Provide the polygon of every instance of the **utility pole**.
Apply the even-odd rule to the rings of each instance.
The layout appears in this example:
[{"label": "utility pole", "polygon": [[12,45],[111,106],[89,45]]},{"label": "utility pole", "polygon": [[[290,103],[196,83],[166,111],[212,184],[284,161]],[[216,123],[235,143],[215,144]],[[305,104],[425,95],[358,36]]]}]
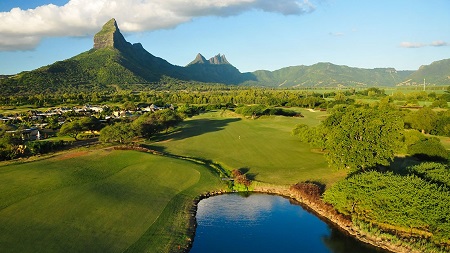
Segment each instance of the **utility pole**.
[{"label": "utility pole", "polygon": [[424,77],[423,89],[425,92],[426,86],[425,79]]}]

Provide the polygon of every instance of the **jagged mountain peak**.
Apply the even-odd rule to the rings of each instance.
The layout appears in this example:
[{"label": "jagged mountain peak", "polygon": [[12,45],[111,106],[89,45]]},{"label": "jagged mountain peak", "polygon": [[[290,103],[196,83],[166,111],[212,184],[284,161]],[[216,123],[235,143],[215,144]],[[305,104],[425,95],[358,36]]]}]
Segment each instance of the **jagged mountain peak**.
[{"label": "jagged mountain peak", "polygon": [[111,20],[104,24],[101,30],[94,37],[94,49],[109,48],[122,49],[128,46],[130,43],[127,42],[124,37],[121,33],[116,21],[113,17]]},{"label": "jagged mountain peak", "polygon": [[223,55],[219,54],[213,57],[208,60],[202,55],[199,53],[198,53],[195,59],[186,66],[188,66],[196,64],[208,64],[219,65],[226,64],[231,65],[227,60],[225,56],[226,55]]},{"label": "jagged mountain peak", "polygon": [[226,55],[224,55],[219,54],[209,59],[209,63],[214,64],[230,64],[227,60],[225,56]]},{"label": "jagged mountain peak", "polygon": [[209,61],[207,60],[206,59],[202,54],[198,53],[195,59],[187,65],[187,66],[195,64],[209,64]]}]

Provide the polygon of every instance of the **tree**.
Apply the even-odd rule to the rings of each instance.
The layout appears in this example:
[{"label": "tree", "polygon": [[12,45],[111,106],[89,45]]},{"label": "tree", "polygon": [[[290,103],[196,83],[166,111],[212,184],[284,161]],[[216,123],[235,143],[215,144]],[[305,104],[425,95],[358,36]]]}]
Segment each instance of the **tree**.
[{"label": "tree", "polygon": [[292,130],[292,134],[299,137],[300,141],[309,143],[310,144],[315,147],[317,147],[321,149],[322,152],[325,148],[325,142],[324,142],[326,135],[326,131],[323,127],[323,125],[321,125],[314,127],[309,127],[308,125],[304,124],[299,124]]},{"label": "tree", "polygon": [[409,123],[411,127],[420,131],[422,131],[423,134],[428,133],[433,130],[437,119],[437,115],[431,108],[427,107],[424,107],[414,112],[411,112],[410,114],[406,116],[405,121]]},{"label": "tree", "polygon": [[161,128],[155,113],[151,112],[149,112],[142,115],[134,121],[133,120],[132,125],[136,132],[136,134],[145,137],[150,137],[159,132]]},{"label": "tree", "polygon": [[447,160],[449,157],[449,153],[442,144],[438,138],[434,137],[429,138],[424,136],[420,140],[408,146],[408,153],[413,156],[417,157],[424,160],[434,160],[438,161],[443,160]]},{"label": "tree", "polygon": [[67,122],[63,124],[60,130],[59,135],[64,136],[66,135],[72,137],[76,140],[78,140],[77,138],[79,134],[83,131],[83,128],[79,121],[73,121],[71,122]]},{"label": "tree", "polygon": [[84,131],[89,131],[93,132],[99,130],[100,130],[101,126],[100,122],[96,117],[92,117],[86,117],[82,118],[78,121],[80,125]]},{"label": "tree", "polygon": [[100,122],[97,118],[93,117],[83,117],[83,118],[69,122],[64,123],[61,128],[59,134],[63,136],[66,135],[75,138],[76,141],[78,136],[81,132],[86,131],[90,131],[92,132],[100,129]]},{"label": "tree", "polygon": [[178,124],[183,121],[183,119],[177,112],[173,110],[168,109],[166,110],[161,110],[155,113],[157,116],[160,124],[165,130],[167,132],[169,128],[176,126]]},{"label": "tree", "polygon": [[103,142],[116,143],[125,143],[130,142],[135,136],[136,138],[136,134],[135,130],[131,124],[131,123],[120,122],[113,125],[107,126],[103,128],[100,132],[100,135],[99,140]]},{"label": "tree", "polygon": [[435,127],[431,133],[431,134],[445,136],[450,136],[450,110],[446,110],[437,114],[437,119],[435,123]]},{"label": "tree", "polygon": [[431,105],[432,108],[447,108],[448,106],[448,104],[446,100],[444,99],[438,99],[434,101],[433,101]]},{"label": "tree", "polygon": [[322,123],[325,133],[325,147],[327,151],[326,156],[330,166],[334,166],[339,169],[348,168],[354,172],[374,167],[378,165],[389,165],[393,158],[396,151],[400,147],[401,131],[403,128],[403,122],[399,112],[387,106],[371,107],[363,107],[359,108],[352,106],[347,107],[343,106],[338,106],[326,120]]},{"label": "tree", "polygon": [[338,92],[334,97],[335,100],[338,101],[345,101],[346,99],[345,93],[344,95],[342,92]]},{"label": "tree", "polygon": [[136,108],[136,104],[135,106],[134,102],[130,101],[126,101],[123,105],[122,107],[126,110],[135,110]]}]

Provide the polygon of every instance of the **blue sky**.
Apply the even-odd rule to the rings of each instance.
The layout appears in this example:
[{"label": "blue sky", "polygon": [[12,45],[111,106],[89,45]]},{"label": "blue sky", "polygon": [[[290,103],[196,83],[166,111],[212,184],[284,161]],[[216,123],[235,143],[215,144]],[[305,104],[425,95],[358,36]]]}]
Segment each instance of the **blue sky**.
[{"label": "blue sky", "polygon": [[186,65],[200,52],[208,59],[219,53],[225,54],[228,60],[242,72],[253,71],[261,69],[274,70],[284,67],[298,65],[310,65],[320,62],[325,62],[363,68],[393,67],[399,70],[414,70],[425,64],[450,57],[450,0],[343,1],[333,0],[206,0],[146,0],[0,0],[0,74],[12,74],[50,64],[56,61],[67,59],[93,47],[93,36],[107,20],[114,17],[127,40],[133,43],[140,42],[147,51],[176,65]]}]

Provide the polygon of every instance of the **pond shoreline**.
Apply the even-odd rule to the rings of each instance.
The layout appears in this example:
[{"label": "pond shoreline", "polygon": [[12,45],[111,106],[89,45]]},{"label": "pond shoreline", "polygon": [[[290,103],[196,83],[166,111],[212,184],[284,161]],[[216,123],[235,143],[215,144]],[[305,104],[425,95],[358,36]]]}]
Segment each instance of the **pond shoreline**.
[{"label": "pond shoreline", "polygon": [[[324,221],[362,242],[382,249],[397,253],[419,253],[419,251],[403,246],[394,244],[381,238],[370,234],[361,230],[352,224],[351,220],[336,212],[335,210],[331,211],[329,209],[323,208],[323,203],[316,203],[301,197],[301,196],[293,191],[287,186],[279,186],[273,185],[257,184],[250,193],[260,193],[277,195],[291,199],[297,202],[306,210],[312,213]],[[189,224],[191,225],[187,235],[190,239],[181,252],[186,253],[190,252],[193,244],[197,226],[197,219],[196,219],[198,204],[201,200],[218,195],[232,193],[227,191],[215,191],[203,194],[194,200],[190,209],[190,213]]]},{"label": "pond shoreline", "polygon": [[331,224],[342,231],[364,243],[396,253],[420,253],[420,252],[409,247],[394,244],[381,238],[360,230],[359,228],[353,225],[352,221],[347,218],[343,215],[338,213],[334,208],[330,210],[331,209],[323,208],[324,204],[321,199],[319,203],[302,198],[299,194],[297,194],[288,187],[278,186],[257,185],[254,190],[254,192],[280,195],[298,201],[306,209],[325,221]]}]

